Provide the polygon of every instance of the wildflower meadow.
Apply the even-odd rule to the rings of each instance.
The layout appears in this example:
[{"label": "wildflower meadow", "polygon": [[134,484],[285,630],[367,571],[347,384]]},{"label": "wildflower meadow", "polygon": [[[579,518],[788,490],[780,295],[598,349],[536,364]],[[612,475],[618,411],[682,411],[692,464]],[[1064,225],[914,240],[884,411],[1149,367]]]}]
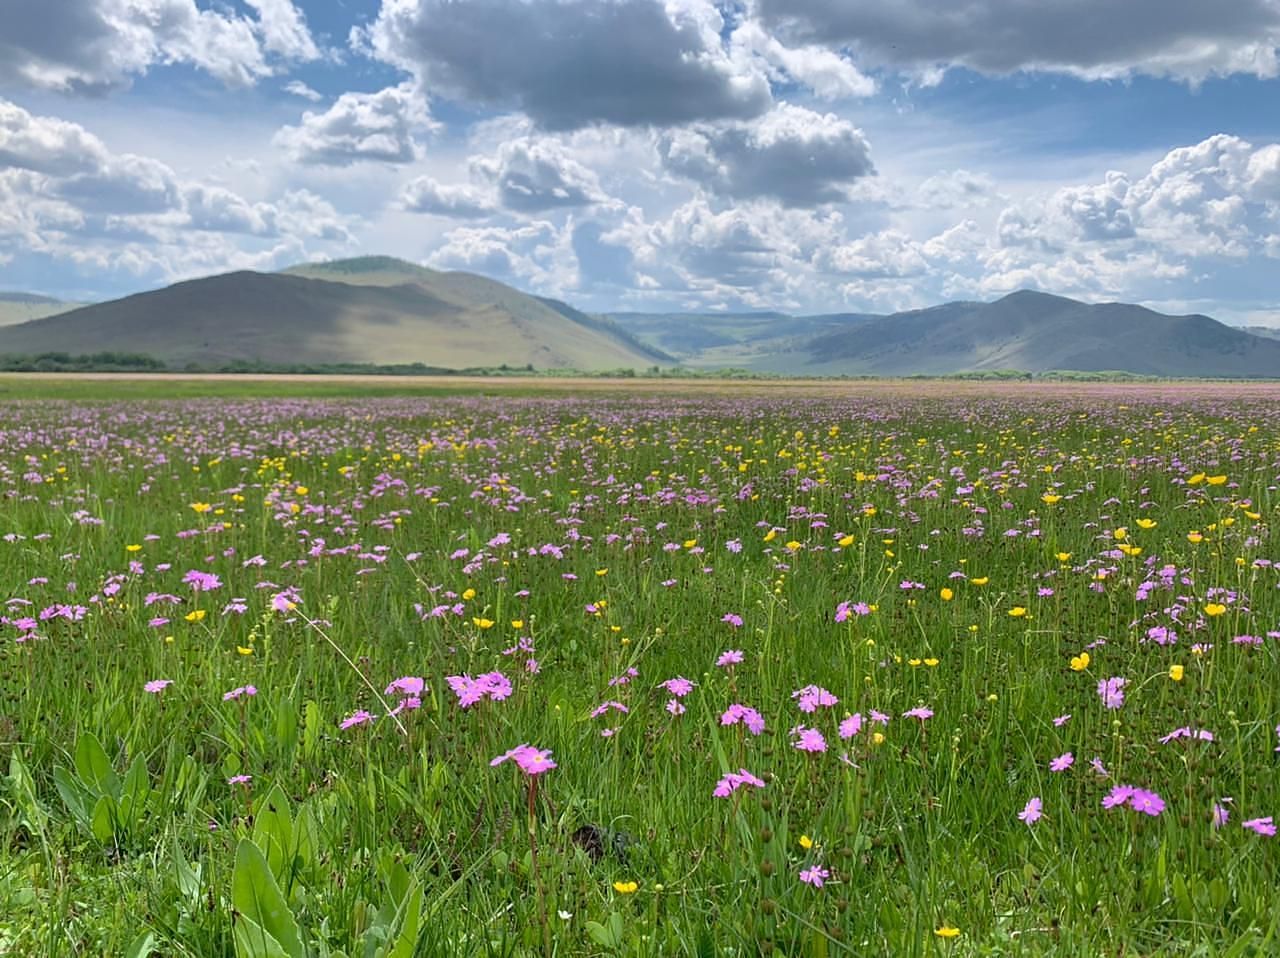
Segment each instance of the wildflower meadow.
[{"label": "wildflower meadow", "polygon": [[852,386],[820,392],[753,389],[555,395],[247,396],[3,402],[0,424],[0,954],[27,955],[410,958],[414,956],[1265,955],[1279,951],[1280,557],[1270,530],[1280,507],[1280,393],[1262,386]]}]

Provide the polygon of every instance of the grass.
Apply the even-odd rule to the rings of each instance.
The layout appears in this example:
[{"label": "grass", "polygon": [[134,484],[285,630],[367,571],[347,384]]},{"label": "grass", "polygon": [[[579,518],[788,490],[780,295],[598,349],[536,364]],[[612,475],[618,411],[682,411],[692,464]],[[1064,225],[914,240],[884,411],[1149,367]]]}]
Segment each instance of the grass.
[{"label": "grass", "polygon": [[[1277,840],[1241,824],[1278,814],[1277,568],[1270,563],[1280,458],[1275,397],[1263,388],[909,388],[852,387],[826,396],[770,388],[721,394],[445,395],[415,385],[400,395],[363,384],[216,382],[214,397],[188,397],[189,383],[27,380],[21,401],[0,405],[0,568],[7,601],[0,638],[0,952],[25,955],[462,955],[1265,955],[1277,950]],[[492,760],[527,742],[557,766],[536,776]],[[1158,794],[1162,810],[1102,806],[1119,784]],[[735,703],[758,710],[764,734],[727,722]],[[457,692],[478,676],[493,695],[463,708]],[[1123,705],[1106,708],[1097,684],[1125,678]],[[799,726],[819,731],[827,751],[801,751]],[[1036,797],[1044,816],[1030,825],[1018,817]],[[681,697],[662,684],[680,676],[695,684]],[[413,701],[392,682],[422,679]]]}]

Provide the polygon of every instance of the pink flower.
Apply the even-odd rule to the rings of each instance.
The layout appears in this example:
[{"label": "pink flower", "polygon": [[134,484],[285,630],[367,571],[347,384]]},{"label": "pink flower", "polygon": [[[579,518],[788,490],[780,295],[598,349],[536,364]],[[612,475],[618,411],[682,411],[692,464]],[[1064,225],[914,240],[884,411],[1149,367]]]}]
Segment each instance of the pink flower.
[{"label": "pink flower", "polygon": [[1127,679],[1120,677],[1113,677],[1098,681],[1097,692],[1107,709],[1119,709],[1124,704],[1124,688],[1127,684]]},{"label": "pink flower", "polygon": [[1066,724],[1072,717],[1070,714],[1065,714],[1056,717],[1052,720],[1055,727],[1060,727]]},{"label": "pink flower", "polygon": [[665,708],[672,716],[678,716],[685,713],[686,708],[677,698],[672,698],[666,703]]},{"label": "pink flower", "polygon": [[341,730],[345,730],[355,726],[367,723],[373,721],[374,716],[366,710],[359,710],[341,721],[339,726]]},{"label": "pink flower", "polygon": [[721,726],[730,726],[743,723],[751,733],[758,736],[764,732],[765,726],[763,718],[758,711],[748,706],[737,703],[730,706],[721,716]]},{"label": "pink flower", "polygon": [[684,697],[695,687],[695,683],[688,679],[681,676],[661,682],[660,687],[664,688],[672,695],[678,698]]},{"label": "pink flower", "polygon": [[257,690],[255,686],[251,685],[238,687],[223,694],[223,701],[229,701],[238,699],[242,697],[251,697],[257,695]]},{"label": "pink flower", "polygon": [[1165,802],[1157,793],[1143,789],[1135,789],[1129,800],[1130,807],[1149,816],[1157,816],[1165,809]]},{"label": "pink flower", "polygon": [[728,773],[719,780],[713,792],[713,797],[726,797],[745,785],[756,788],[765,788],[765,782],[742,767],[737,773]]},{"label": "pink flower", "polygon": [[838,727],[838,734],[841,739],[848,739],[857,735],[861,729],[863,722],[863,718],[861,713],[855,713],[842,720]]},{"label": "pink flower", "polygon": [[716,661],[716,665],[720,667],[727,668],[735,664],[741,663],[744,658],[744,653],[740,650],[728,650],[721,655]]},{"label": "pink flower", "polygon": [[813,753],[825,752],[827,748],[827,743],[821,732],[817,729],[799,726],[791,731],[796,740],[793,744],[795,749]]},{"label": "pink flower", "polygon": [[530,776],[540,775],[557,767],[550,750],[539,750],[525,743],[517,746],[505,753],[491,760],[490,765],[496,766],[508,760],[514,760],[521,770]]},{"label": "pink flower", "polygon": [[1211,824],[1214,829],[1220,829],[1229,821],[1230,815],[1229,811],[1223,803],[1215,803],[1212,808],[1211,815]]},{"label": "pink flower", "polygon": [[510,696],[512,692],[511,682],[500,672],[495,671],[472,678],[469,674],[446,676],[446,681],[456,696],[460,707],[466,709],[486,698],[496,701],[501,701]]},{"label": "pink flower", "polygon": [[935,713],[930,709],[923,706],[919,706],[903,713],[903,717],[907,717],[916,718],[922,721],[922,722],[932,717]]},{"label": "pink flower", "polygon": [[1061,772],[1071,767],[1074,763],[1074,753],[1068,752],[1051,760],[1049,764],[1050,771],[1055,772]]},{"label": "pink flower", "polygon": [[838,700],[834,695],[824,688],[812,684],[792,693],[791,697],[798,700],[797,705],[800,710],[807,713],[812,713],[819,707],[829,707],[837,704]]},{"label": "pink flower", "polygon": [[1275,836],[1277,832],[1277,828],[1273,821],[1272,815],[1262,818],[1257,818],[1243,822],[1242,827],[1253,831],[1258,835],[1270,837]]},{"label": "pink flower", "polygon": [[807,869],[801,870],[799,874],[800,880],[811,885],[816,888],[820,888],[824,886],[824,882],[830,875],[829,870],[818,865],[814,865]]},{"label": "pink flower", "polygon": [[1121,784],[1117,784],[1111,790],[1108,795],[1103,798],[1102,802],[1103,808],[1110,809],[1128,802],[1136,790],[1132,786]]},{"label": "pink flower", "polygon": [[168,686],[172,684],[172,680],[166,679],[157,679],[149,681],[144,684],[144,691],[154,694],[158,694]]},{"label": "pink flower", "polygon": [[628,706],[616,701],[606,701],[593,710],[590,714],[590,717],[595,718],[600,716],[611,710],[615,710],[625,714],[629,712]]},{"label": "pink flower", "polygon": [[251,781],[252,776],[247,774],[238,774],[228,778],[226,782],[230,785],[247,784]]},{"label": "pink flower", "polygon": [[1043,815],[1042,808],[1043,806],[1042,799],[1038,796],[1031,798],[1026,804],[1023,810],[1018,814],[1018,818],[1028,825],[1031,825],[1038,821]]},{"label": "pink flower", "polygon": [[735,628],[740,628],[743,624],[743,620],[741,616],[735,613],[726,613],[721,620]]},{"label": "pink flower", "polygon": [[389,695],[397,693],[404,697],[415,697],[420,696],[426,686],[423,678],[411,676],[406,676],[394,680],[386,687],[385,694]]}]

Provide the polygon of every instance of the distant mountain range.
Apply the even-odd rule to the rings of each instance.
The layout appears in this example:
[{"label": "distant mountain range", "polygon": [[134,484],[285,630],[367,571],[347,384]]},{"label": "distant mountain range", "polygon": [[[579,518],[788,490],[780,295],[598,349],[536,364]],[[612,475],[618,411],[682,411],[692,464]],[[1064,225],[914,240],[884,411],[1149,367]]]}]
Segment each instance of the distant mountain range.
[{"label": "distant mountain range", "polygon": [[991,303],[956,302],[888,315],[855,313],[797,316],[780,313],[618,313],[592,316],[558,300],[533,296],[474,273],[433,271],[389,256],[302,265],[277,273],[238,272],[201,278],[91,306],[78,306],[27,294],[0,294],[0,355],[142,353],[176,366],[218,367],[243,361],[274,365],[419,364],[446,369],[488,367],[599,370],[678,365],[704,369],[731,367],[790,375],[932,375],[989,371],[1120,371],[1158,376],[1280,378],[1280,341],[1275,330],[1232,328],[1203,315],[1169,316],[1126,303],[1090,304],[1037,292],[1018,291]]},{"label": "distant mountain range", "polygon": [[1093,305],[1038,292],[1017,291],[991,303],[957,302],[887,315],[845,314],[794,317],[777,314],[714,315],[617,313],[611,317],[640,337],[674,354],[683,364],[701,367],[739,366],[747,369],[805,376],[858,375],[934,375],[1003,370],[1037,373],[1052,371],[1115,371],[1171,377],[1280,378],[1280,343],[1276,331],[1233,328],[1204,315],[1169,316],[1135,305],[1111,303]]},{"label": "distant mountain range", "polygon": [[638,368],[671,363],[671,358],[603,319],[582,314],[568,305],[527,295],[496,281],[468,273],[434,271],[388,257],[367,257],[330,263],[303,265],[275,274],[242,271],[193,280],[0,329],[0,353],[32,355],[53,351],[89,354],[105,351],[146,354],[176,365],[218,366],[241,361],[275,364],[416,363],[449,369],[499,366],[584,369]]},{"label": "distant mountain range", "polygon": [[82,304],[61,301],[50,297],[24,293],[14,293],[0,292],[0,326],[7,326],[65,312]]}]

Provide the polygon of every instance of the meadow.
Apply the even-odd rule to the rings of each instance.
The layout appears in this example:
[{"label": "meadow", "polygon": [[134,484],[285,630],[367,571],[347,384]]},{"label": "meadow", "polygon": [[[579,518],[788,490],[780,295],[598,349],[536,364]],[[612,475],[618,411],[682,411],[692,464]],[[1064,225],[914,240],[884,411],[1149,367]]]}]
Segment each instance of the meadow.
[{"label": "meadow", "polygon": [[626,385],[580,393],[473,393],[234,383],[202,398],[187,383],[21,382],[0,397],[0,954],[29,956],[378,956],[1268,955],[1280,950],[1276,816],[1280,815],[1280,564],[1270,532],[1280,503],[1280,391],[1270,387],[927,385],[661,391]]}]

